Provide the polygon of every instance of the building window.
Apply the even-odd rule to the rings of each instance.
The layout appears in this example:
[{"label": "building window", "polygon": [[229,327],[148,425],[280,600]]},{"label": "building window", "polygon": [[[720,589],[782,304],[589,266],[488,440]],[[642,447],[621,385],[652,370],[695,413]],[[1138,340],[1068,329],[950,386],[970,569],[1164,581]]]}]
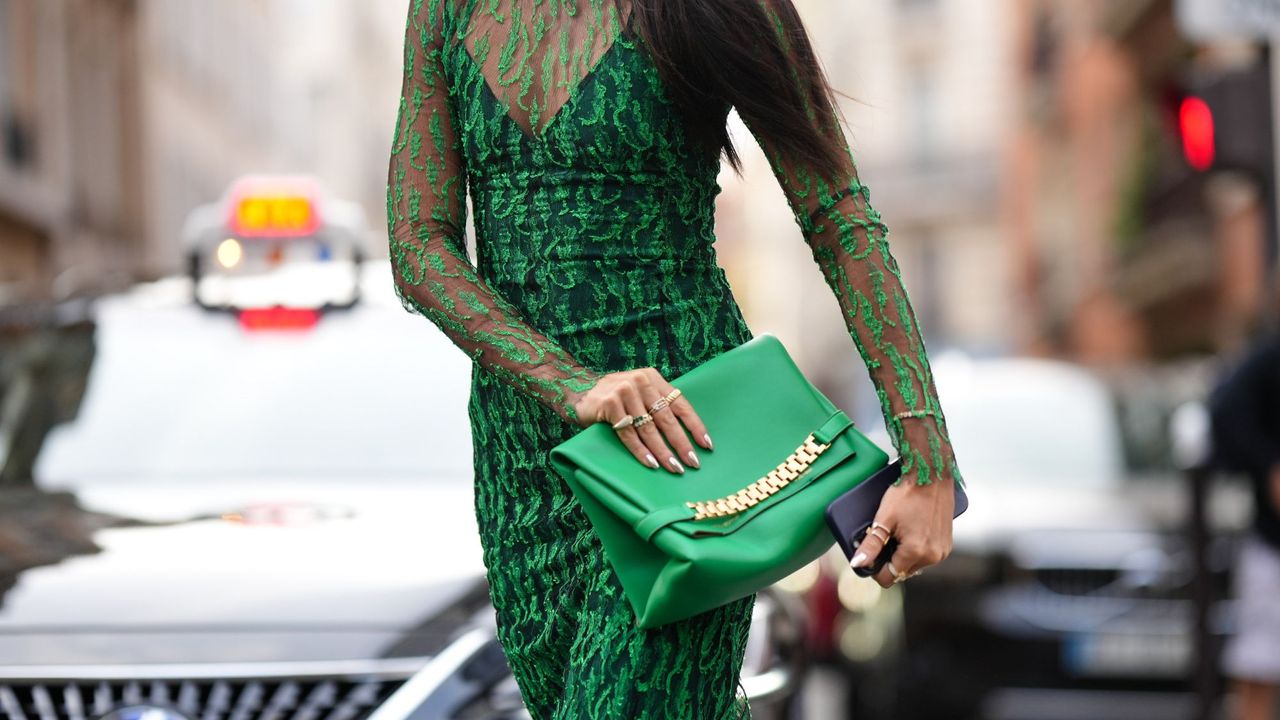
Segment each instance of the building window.
[{"label": "building window", "polygon": [[14,82],[11,75],[15,72],[14,59],[11,55],[14,51],[13,33],[10,16],[11,10],[11,0],[0,0],[0,111],[7,111],[10,106]]},{"label": "building window", "polygon": [[19,66],[13,54],[20,51],[21,44],[14,41],[16,37],[13,17],[12,0],[0,0],[0,156],[6,164],[19,169],[27,169],[35,164],[35,144],[30,125],[19,114],[16,101],[17,83],[16,73]]}]

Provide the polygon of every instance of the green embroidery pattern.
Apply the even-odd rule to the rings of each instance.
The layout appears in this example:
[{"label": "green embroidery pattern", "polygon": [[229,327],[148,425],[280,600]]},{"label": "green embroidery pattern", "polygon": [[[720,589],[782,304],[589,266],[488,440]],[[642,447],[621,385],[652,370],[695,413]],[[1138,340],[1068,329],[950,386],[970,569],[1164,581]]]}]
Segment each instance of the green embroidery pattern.
[{"label": "green embroidery pattern", "polygon": [[[752,337],[712,249],[719,157],[689,141],[642,41],[627,25],[629,8],[615,0],[413,0],[406,28],[404,85],[390,159],[387,206],[394,288],[406,310],[424,315],[474,360],[468,415],[474,439],[475,507],[501,640],[533,718],[731,718],[750,713],[735,697],[754,596],[655,630],[640,630],[581,508],[549,464],[549,450],[578,431],[573,405],[608,372],[651,366],[672,378]],[[881,221],[849,158],[847,177],[835,186],[791,165],[764,144],[814,257],[843,309],[849,331],[878,391],[895,446],[920,484],[959,476],[936,397],[925,350]],[[470,196],[478,260],[473,266],[463,244]],[[894,413],[929,409],[932,414],[893,420]]]}]

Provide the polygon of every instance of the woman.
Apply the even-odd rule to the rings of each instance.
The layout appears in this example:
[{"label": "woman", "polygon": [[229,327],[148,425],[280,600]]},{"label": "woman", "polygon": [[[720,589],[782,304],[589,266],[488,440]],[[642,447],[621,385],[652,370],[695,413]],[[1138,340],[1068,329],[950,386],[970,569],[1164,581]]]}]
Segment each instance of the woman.
[{"label": "woman", "polygon": [[[591,423],[606,422],[656,478],[697,471],[700,453],[714,452],[715,427],[706,428],[686,397],[658,406],[674,377],[752,337],[712,251],[714,202],[721,153],[740,168],[725,123],[734,106],[768,154],[813,255],[844,310],[848,329],[875,383],[896,449],[904,459],[904,479],[885,495],[877,520],[884,526],[863,545],[871,559],[892,533],[901,545],[876,581],[885,586],[944,558],[950,550],[954,483],[959,477],[921,338],[899,272],[840,129],[831,94],[790,0],[412,0],[407,26],[403,94],[391,158],[388,194],[390,247],[397,293],[407,309],[433,320],[475,363],[468,408],[474,444],[475,506],[501,642],[534,718],[725,718],[747,710],[734,700],[754,597],[654,630],[640,630],[581,507],[550,465],[548,451]],[[469,262],[463,242],[468,188],[474,211],[478,268]]]}]

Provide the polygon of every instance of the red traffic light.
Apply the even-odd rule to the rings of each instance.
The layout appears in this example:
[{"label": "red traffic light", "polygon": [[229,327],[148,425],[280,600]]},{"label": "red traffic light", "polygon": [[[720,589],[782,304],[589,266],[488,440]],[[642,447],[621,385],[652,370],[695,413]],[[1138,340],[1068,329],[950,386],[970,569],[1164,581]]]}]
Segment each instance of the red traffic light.
[{"label": "red traffic light", "polygon": [[1215,157],[1214,119],[1210,107],[1203,99],[1193,96],[1183,98],[1179,108],[1179,126],[1184,156],[1191,167],[1198,171],[1204,171],[1212,167]]}]

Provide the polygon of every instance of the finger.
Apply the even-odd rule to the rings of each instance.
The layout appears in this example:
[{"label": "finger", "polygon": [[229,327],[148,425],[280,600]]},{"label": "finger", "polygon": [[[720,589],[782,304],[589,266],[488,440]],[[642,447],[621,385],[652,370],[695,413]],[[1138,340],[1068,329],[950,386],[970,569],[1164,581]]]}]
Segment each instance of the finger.
[{"label": "finger", "polygon": [[902,558],[898,558],[899,553],[895,552],[894,557],[889,560],[880,571],[873,576],[873,579],[884,588],[892,587],[895,583],[895,577],[893,569],[903,572],[911,572],[898,565]]},{"label": "finger", "polygon": [[[615,428],[615,432],[624,445],[641,463],[654,469],[659,469],[659,464],[656,458],[640,440],[633,426],[627,425],[622,428]],[[604,412],[606,421],[612,424],[628,414],[620,398],[614,398],[608,404],[608,409]]]},{"label": "finger", "polygon": [[[659,461],[662,467],[673,474],[680,474],[684,472],[684,468],[662,438],[661,434],[654,426],[653,421],[634,429],[638,432],[640,440]],[[629,386],[622,389],[623,400],[629,413],[638,418],[647,412],[638,388],[633,386]]]},{"label": "finger", "polygon": [[885,534],[881,530],[867,531],[855,551],[855,555],[850,561],[851,567],[868,567],[872,565],[884,547],[885,541],[880,538]]},{"label": "finger", "polygon": [[[682,394],[676,400],[671,403],[670,408],[673,414],[688,430],[701,447],[712,450],[713,446],[707,428],[693,407],[690,401]],[[665,395],[675,389],[664,381],[665,390],[661,393]]]},{"label": "finger", "polygon": [[[686,461],[695,468],[700,467],[700,462],[695,453],[692,445],[684,428],[668,406],[654,412],[650,411],[653,418],[654,423],[681,460]],[[659,402],[663,396],[656,384],[652,382],[640,388],[647,408],[653,408],[655,403]],[[660,374],[657,379],[662,380]]]},{"label": "finger", "polygon": [[643,464],[653,469],[659,469],[660,466],[657,460],[649,450],[639,438],[633,427],[627,427],[618,431],[619,438],[631,453]]},{"label": "finger", "polygon": [[921,551],[916,545],[909,543],[904,543],[898,538],[898,543],[892,554],[879,573],[875,576],[876,580],[886,587],[893,584],[895,579],[894,570],[909,575],[924,564]]}]

